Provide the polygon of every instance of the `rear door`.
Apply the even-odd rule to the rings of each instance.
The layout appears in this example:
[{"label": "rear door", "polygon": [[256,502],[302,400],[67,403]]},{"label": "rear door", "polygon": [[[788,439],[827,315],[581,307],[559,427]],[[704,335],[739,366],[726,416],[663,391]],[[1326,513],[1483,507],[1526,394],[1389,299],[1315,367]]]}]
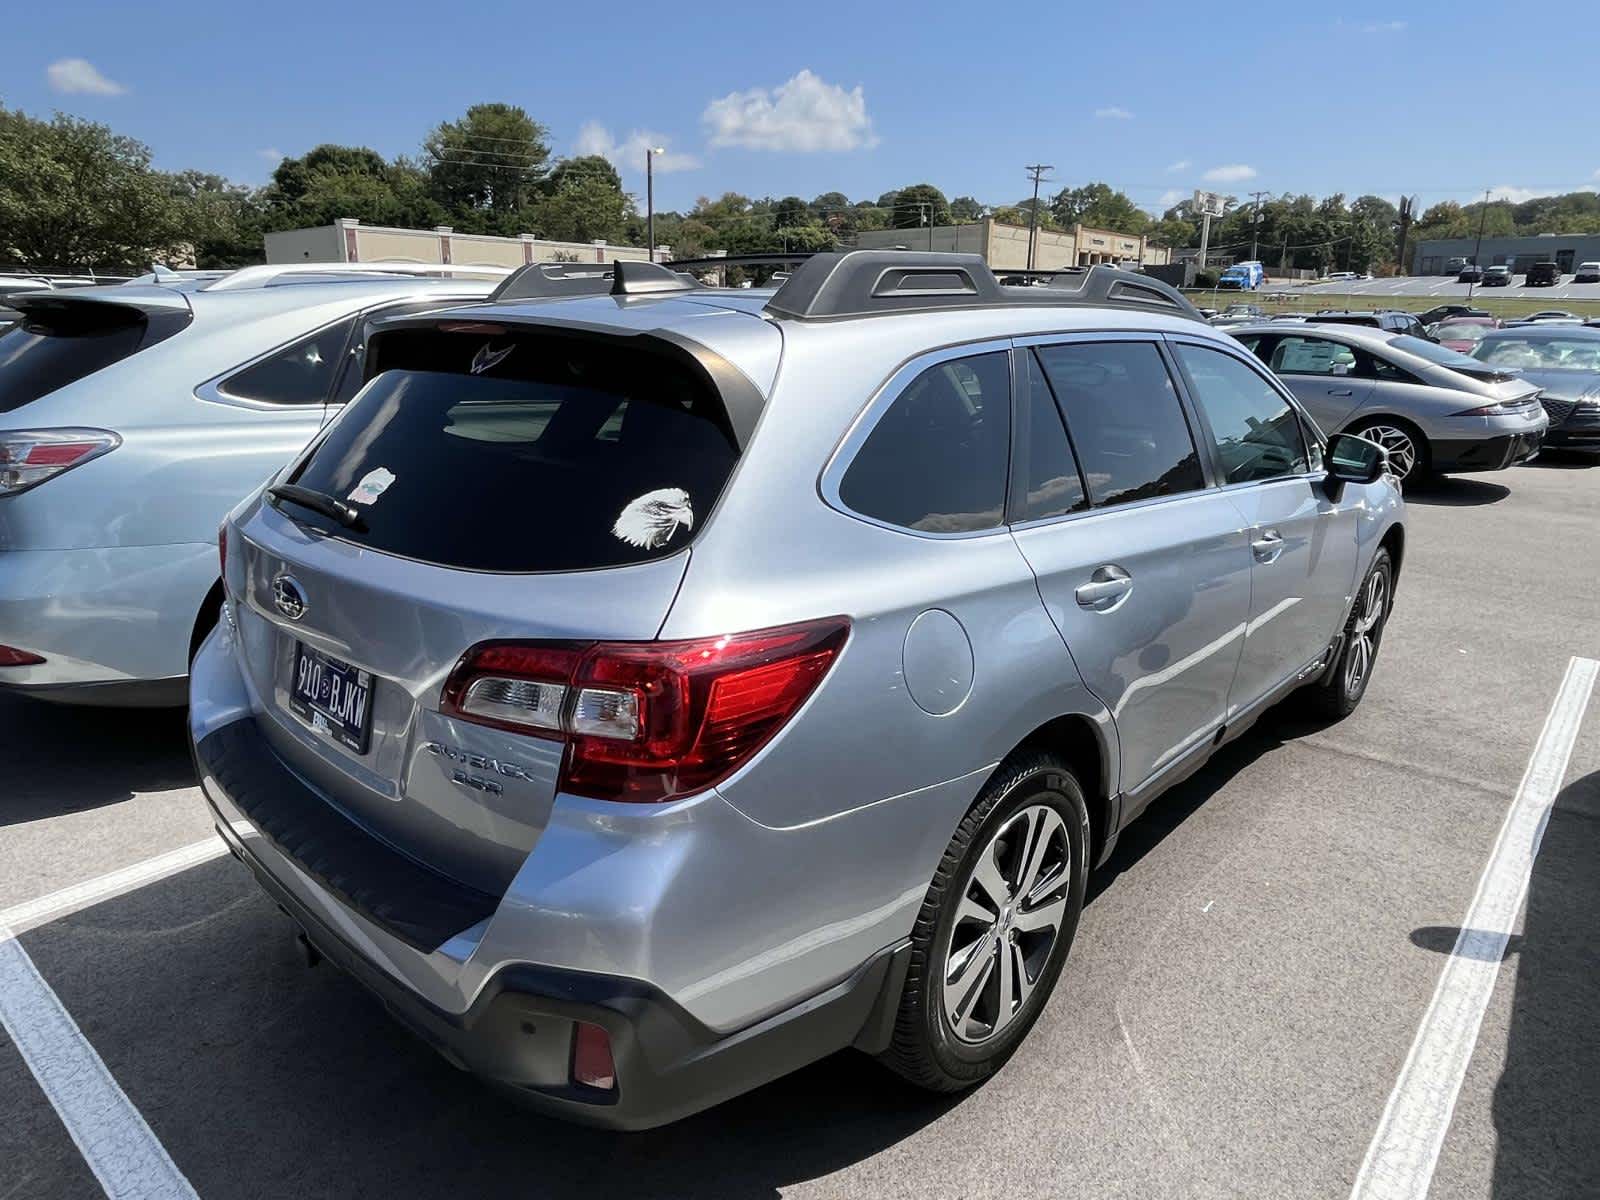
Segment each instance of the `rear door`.
[{"label": "rear door", "polygon": [[444,681],[468,648],[494,640],[647,640],[657,636],[684,574],[690,543],[721,494],[739,453],[716,387],[677,359],[636,349],[642,338],[582,340],[537,332],[447,333],[424,327],[391,332],[378,339],[379,373],[282,480],[349,504],[360,517],[350,525],[289,501],[261,502],[238,530],[243,573],[238,633],[262,731],[283,759],[346,813],[412,857],[483,891],[502,891],[540,835],[555,795],[562,743],[453,718],[439,711]]},{"label": "rear door", "polygon": [[1038,579],[1041,594],[1086,684],[1114,714],[1121,746],[1122,778],[1132,814],[1161,778],[1201,747],[1222,722],[1240,654],[1249,605],[1250,551],[1241,516],[1212,484],[1159,337],[1098,334],[1047,340],[1023,339],[1019,377],[1028,424],[1026,453],[1018,456],[1020,478],[1012,499],[1014,536]]},{"label": "rear door", "polygon": [[1252,559],[1251,605],[1242,655],[1229,702],[1229,719],[1256,704],[1321,656],[1340,626],[1356,570],[1356,508],[1327,498],[1320,446],[1308,436],[1294,407],[1248,357],[1210,343],[1176,338],[1170,342],[1215,457],[1214,468],[1224,493],[1247,523]]},{"label": "rear door", "polygon": [[1312,333],[1295,333],[1277,337],[1266,363],[1297,398],[1324,431],[1341,429],[1351,415],[1371,398],[1373,380],[1356,378],[1357,354],[1342,342]]}]

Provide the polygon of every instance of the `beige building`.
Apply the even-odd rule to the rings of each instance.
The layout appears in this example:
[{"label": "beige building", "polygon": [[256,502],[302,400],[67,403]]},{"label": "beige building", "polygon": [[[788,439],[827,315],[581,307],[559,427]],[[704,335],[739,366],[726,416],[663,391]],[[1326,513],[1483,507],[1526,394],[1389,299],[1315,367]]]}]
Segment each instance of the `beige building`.
[{"label": "beige building", "polygon": [[[891,248],[977,253],[996,270],[1022,270],[1028,267],[1028,227],[997,222],[989,218],[968,224],[935,226],[931,228],[864,231],[857,236],[857,247],[878,249]],[[1069,230],[1037,230],[1032,266],[1039,270],[1052,270],[1107,262],[1164,265],[1171,255],[1167,248],[1150,245],[1146,238],[1076,225]]]},{"label": "beige building", "polygon": [[[525,234],[515,238],[459,233],[446,226],[425,230],[366,225],[352,218],[343,218],[328,226],[266,233],[265,254],[268,264],[307,262],[396,262],[518,268],[526,263],[556,261],[599,262],[648,259],[648,250],[642,247],[611,245],[601,241],[583,243],[548,241]],[[657,259],[668,257],[671,248],[657,245]]]}]

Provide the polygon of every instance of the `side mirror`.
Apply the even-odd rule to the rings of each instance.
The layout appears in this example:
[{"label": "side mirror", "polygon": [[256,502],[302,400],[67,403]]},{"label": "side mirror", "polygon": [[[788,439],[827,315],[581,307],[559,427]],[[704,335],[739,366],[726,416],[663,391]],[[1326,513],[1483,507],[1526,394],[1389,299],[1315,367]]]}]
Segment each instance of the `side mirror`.
[{"label": "side mirror", "polygon": [[1335,434],[1328,440],[1326,456],[1329,482],[1338,490],[1346,483],[1370,484],[1380,479],[1388,468],[1387,453],[1379,444],[1346,434]]}]

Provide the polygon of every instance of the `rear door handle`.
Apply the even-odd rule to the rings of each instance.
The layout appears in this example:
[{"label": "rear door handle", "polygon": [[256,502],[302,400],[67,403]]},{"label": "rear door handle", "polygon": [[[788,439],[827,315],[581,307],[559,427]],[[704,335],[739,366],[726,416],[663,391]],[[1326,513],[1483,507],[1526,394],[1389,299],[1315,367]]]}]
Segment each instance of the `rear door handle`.
[{"label": "rear door handle", "polygon": [[1075,592],[1076,602],[1082,607],[1103,611],[1109,610],[1132,590],[1133,580],[1127,571],[1114,564],[1106,564],[1096,569],[1088,582],[1079,586]]},{"label": "rear door handle", "polygon": [[1258,537],[1251,543],[1253,554],[1258,562],[1271,563],[1280,556],[1284,548],[1284,540],[1275,528],[1259,531]]},{"label": "rear door handle", "polygon": [[1353,389],[1348,388],[1338,389],[1329,388],[1328,395],[1347,397],[1353,395]]}]

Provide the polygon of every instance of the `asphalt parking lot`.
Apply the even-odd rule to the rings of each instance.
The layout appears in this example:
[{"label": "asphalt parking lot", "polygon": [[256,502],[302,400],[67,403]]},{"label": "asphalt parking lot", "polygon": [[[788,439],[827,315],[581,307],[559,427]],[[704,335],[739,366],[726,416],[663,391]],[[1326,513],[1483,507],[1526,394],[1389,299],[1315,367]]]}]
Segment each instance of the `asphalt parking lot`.
[{"label": "asphalt parking lot", "polygon": [[[1090,882],[1091,900],[1060,987],[1023,1051],[988,1085],[956,1099],[917,1094],[862,1057],[843,1054],[675,1127],[618,1136],[558,1124],[507,1105],[389,1022],[373,999],[330,967],[305,968],[286,921],[216,841],[192,778],[178,714],[81,712],[0,699],[0,951],[26,951],[0,955],[0,1007],[12,1029],[0,1046],[0,1198],[183,1194],[178,1179],[202,1197],[293,1196],[1348,1196],[1403,1071],[1427,1074],[1430,1058],[1410,1053],[1514,798],[1542,781],[1534,761],[1573,658],[1600,659],[1600,466],[1544,459],[1506,472],[1446,481],[1413,494],[1407,559],[1375,678],[1359,712],[1331,728],[1277,712],[1152,808]],[[1600,714],[1578,712],[1569,763],[1546,783],[1554,796],[1523,912],[1507,945],[1440,1153],[1431,1195],[1446,1197],[1571,1197],[1600,1195]],[[98,1183],[89,1163],[108,1159],[84,1129],[138,1134],[139,1117],[171,1161]],[[118,1088],[134,1118],[68,1127],[74,1105],[114,1105]],[[115,1083],[84,1076],[86,1042]],[[50,992],[72,1022],[51,1018]]]}]

